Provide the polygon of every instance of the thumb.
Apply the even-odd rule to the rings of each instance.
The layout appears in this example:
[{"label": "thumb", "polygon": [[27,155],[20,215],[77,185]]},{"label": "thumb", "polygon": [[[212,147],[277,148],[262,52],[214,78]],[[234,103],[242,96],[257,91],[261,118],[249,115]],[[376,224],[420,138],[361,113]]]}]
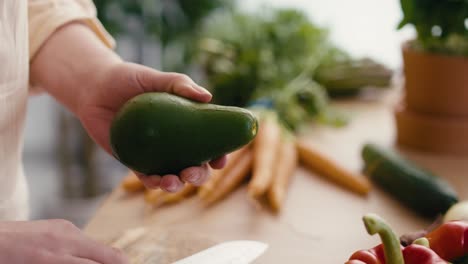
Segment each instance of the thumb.
[{"label": "thumb", "polygon": [[137,85],[146,92],[165,92],[181,96],[190,99],[202,102],[208,102],[211,100],[212,96],[209,91],[195,83],[191,78],[184,74],[169,72],[162,72],[141,65],[137,65],[137,69],[135,72],[135,77]]}]

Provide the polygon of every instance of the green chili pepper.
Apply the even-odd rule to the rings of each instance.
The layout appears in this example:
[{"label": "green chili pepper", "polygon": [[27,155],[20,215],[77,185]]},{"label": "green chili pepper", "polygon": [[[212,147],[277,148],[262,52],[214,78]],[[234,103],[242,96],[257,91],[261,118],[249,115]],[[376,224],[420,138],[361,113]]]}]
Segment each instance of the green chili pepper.
[{"label": "green chili pepper", "polygon": [[363,219],[367,232],[371,235],[377,234],[380,236],[384,249],[385,257],[387,264],[404,264],[404,260],[400,244],[398,238],[391,228],[382,218],[377,215],[373,214],[368,214],[363,217]]}]

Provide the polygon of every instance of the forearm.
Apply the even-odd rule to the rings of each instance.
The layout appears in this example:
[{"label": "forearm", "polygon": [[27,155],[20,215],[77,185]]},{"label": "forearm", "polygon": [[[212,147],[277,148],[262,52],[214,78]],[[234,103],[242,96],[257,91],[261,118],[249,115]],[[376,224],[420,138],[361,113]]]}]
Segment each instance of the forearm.
[{"label": "forearm", "polygon": [[[109,154],[113,154],[110,142],[110,130],[112,121],[122,105],[130,99],[142,93],[149,92],[165,92],[188,98],[195,101],[204,102],[210,101],[211,95],[208,91],[198,85],[187,76],[176,73],[165,73],[141,65],[124,62],[95,35],[87,26],[77,23],[63,26],[54,32],[36,53],[31,63],[31,82],[35,85],[39,85],[60,102],[71,110],[80,120],[83,126],[94,141],[106,150]],[[174,192],[183,187],[183,181],[198,185],[202,184],[207,178],[209,174],[208,163],[200,166],[186,168],[178,175],[154,175],[140,178],[148,188],[160,187],[165,190]],[[220,158],[209,163],[214,168],[221,168],[225,162],[225,158]]]},{"label": "forearm", "polygon": [[100,75],[108,69],[121,61],[120,57],[102,43],[94,33],[86,25],[76,22],[61,26],[43,45],[31,62],[31,82],[36,85],[40,86],[73,112],[77,115],[79,103],[83,101],[85,96],[90,93],[92,89],[97,88]]}]

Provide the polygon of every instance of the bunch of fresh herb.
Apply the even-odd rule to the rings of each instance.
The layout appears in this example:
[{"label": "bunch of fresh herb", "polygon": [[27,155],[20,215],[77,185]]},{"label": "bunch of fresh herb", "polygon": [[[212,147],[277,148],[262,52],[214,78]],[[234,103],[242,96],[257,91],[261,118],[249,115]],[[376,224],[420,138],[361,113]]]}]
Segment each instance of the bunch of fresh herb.
[{"label": "bunch of fresh herb", "polygon": [[[310,119],[336,125],[344,125],[347,121],[329,107],[326,88],[356,90],[367,85],[388,85],[392,72],[388,70],[383,74],[376,75],[375,70],[383,67],[375,62],[360,63],[332,44],[328,37],[327,30],[314,24],[303,12],[295,9],[268,9],[260,12],[250,13],[237,11],[218,13],[206,20],[200,35],[198,61],[202,66],[207,86],[212,92],[216,103],[227,105],[245,106],[262,104],[275,109],[284,123],[293,130]],[[348,79],[336,79],[344,77]]]}]

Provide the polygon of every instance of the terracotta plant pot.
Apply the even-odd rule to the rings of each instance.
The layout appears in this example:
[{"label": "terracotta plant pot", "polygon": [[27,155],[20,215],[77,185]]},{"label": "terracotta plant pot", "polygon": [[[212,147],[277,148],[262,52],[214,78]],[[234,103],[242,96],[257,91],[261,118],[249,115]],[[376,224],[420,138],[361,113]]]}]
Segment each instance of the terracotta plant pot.
[{"label": "terracotta plant pot", "polygon": [[420,150],[430,152],[442,154],[468,155],[468,117],[439,116],[435,115],[421,113],[408,109],[403,103],[396,107],[395,113],[397,132],[397,142],[401,145]]},{"label": "terracotta plant pot", "polygon": [[409,43],[405,43],[402,48],[403,54],[405,83],[406,101],[407,107],[412,110],[422,113],[430,113],[440,115],[463,116],[468,117],[468,58],[464,57],[448,56],[416,51],[410,47]]}]

